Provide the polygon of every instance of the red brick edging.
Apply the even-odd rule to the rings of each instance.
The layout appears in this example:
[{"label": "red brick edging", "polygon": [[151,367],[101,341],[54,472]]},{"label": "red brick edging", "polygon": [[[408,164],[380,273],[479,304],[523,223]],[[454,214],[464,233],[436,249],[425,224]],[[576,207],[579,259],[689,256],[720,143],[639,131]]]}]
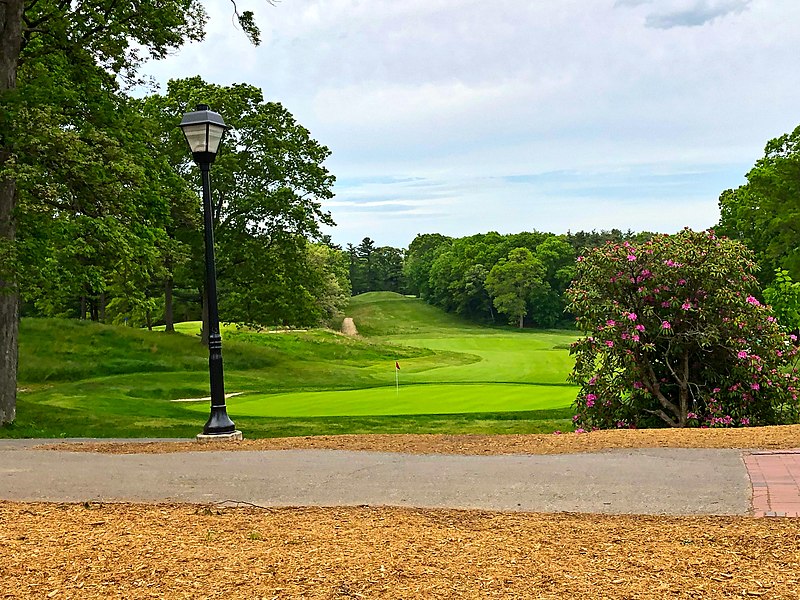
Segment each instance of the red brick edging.
[{"label": "red brick edging", "polygon": [[752,512],[754,517],[800,517],[800,450],[785,450],[783,451],[757,451],[743,455],[743,459],[750,478],[753,492],[752,497]]}]

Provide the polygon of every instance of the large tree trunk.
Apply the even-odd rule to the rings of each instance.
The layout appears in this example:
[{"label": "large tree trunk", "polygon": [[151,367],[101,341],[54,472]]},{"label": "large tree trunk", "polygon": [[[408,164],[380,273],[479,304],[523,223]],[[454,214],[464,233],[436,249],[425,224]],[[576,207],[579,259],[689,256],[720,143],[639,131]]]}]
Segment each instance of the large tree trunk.
[{"label": "large tree trunk", "polygon": [[[17,381],[19,308],[16,285],[12,273],[0,274],[0,425],[14,421],[16,413],[16,385]],[[2,97],[9,91],[16,89],[16,75],[22,39],[22,18],[24,7],[24,0],[2,0],[0,4],[0,109],[6,105]],[[15,180],[8,178],[0,179],[0,247],[5,246],[5,251],[11,251],[15,240],[16,229],[13,215],[16,205],[17,193]],[[0,129],[0,172],[4,168],[11,155],[10,141]]]},{"label": "large tree trunk", "polygon": [[174,332],[175,330],[174,326],[173,305],[173,288],[174,282],[172,277],[167,277],[165,281],[165,310],[164,314],[165,324],[165,332]]},{"label": "large tree trunk", "polygon": [[[16,381],[18,358],[18,297],[15,282],[0,277],[0,425],[14,421],[16,412]],[[7,244],[13,244],[15,237],[15,226],[11,213],[14,204],[16,194],[14,181],[7,179],[0,182],[0,243]]]}]

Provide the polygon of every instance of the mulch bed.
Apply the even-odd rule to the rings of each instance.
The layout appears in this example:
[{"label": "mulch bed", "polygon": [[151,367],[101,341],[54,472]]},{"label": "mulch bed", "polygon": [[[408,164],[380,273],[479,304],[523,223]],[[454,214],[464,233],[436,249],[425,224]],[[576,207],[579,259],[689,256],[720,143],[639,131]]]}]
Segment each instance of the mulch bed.
[{"label": "mulch bed", "polygon": [[0,503],[0,598],[405,598],[605,598],[609,599],[746,598],[797,599],[800,586],[800,535],[796,520],[737,517],[666,517],[563,514],[554,515],[365,507],[256,509],[172,505]]},{"label": "mulch bed", "polygon": [[528,435],[419,435],[415,434],[343,435],[262,439],[231,442],[198,443],[194,441],[146,443],[135,442],[54,444],[42,447],[59,450],[116,453],[120,454],[231,450],[263,451],[268,450],[311,449],[393,452],[428,454],[494,455],[499,454],[552,454],[588,452],[625,448],[654,448],[658,447],[687,448],[800,449],[800,425],[726,429],[686,429],[614,430],[577,434],[573,433]]},{"label": "mulch bed", "polygon": [[[751,598],[796,599],[800,588],[800,530],[795,519],[736,517],[676,517],[632,515],[542,514],[381,507],[283,508],[133,504],[61,504],[0,502],[0,598],[327,598],[605,598],[610,600]],[[460,454],[547,454],[658,447],[778,449],[800,448],[800,425],[762,428],[694,430],[627,430],[555,435],[349,435],[250,440],[231,443],[90,443],[49,445],[58,450],[125,453],[158,453],[183,451],[321,449]]]}]

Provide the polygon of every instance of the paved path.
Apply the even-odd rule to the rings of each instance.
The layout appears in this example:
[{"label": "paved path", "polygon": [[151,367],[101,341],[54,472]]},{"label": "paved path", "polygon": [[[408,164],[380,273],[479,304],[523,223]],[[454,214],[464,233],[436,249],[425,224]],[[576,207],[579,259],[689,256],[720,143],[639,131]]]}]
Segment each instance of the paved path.
[{"label": "paved path", "polygon": [[642,449],[571,455],[450,456],[314,450],[207,452],[161,454],[117,455],[38,450],[32,447],[42,440],[22,442],[0,441],[0,499],[28,501],[171,501],[204,503],[230,501],[243,501],[266,506],[309,505],[383,505],[556,512],[565,511],[608,513],[745,515],[751,511],[751,483],[739,450]]}]

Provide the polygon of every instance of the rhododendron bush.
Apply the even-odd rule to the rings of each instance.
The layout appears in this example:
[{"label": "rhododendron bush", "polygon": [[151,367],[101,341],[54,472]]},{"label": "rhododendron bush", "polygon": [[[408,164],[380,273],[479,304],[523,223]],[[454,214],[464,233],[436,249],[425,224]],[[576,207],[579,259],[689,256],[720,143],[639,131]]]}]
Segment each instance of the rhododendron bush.
[{"label": "rhododendron bush", "polygon": [[798,411],[794,340],[781,329],[770,310],[752,295],[757,288],[753,255],[742,243],[714,236],[713,231],[695,232],[688,229],[674,235],[659,235],[644,243],[607,244],[578,258],[576,277],[568,293],[571,309],[584,336],[571,347],[577,362],[569,379],[580,386],[575,423],[578,428],[721,426],[763,425],[797,421]]}]

